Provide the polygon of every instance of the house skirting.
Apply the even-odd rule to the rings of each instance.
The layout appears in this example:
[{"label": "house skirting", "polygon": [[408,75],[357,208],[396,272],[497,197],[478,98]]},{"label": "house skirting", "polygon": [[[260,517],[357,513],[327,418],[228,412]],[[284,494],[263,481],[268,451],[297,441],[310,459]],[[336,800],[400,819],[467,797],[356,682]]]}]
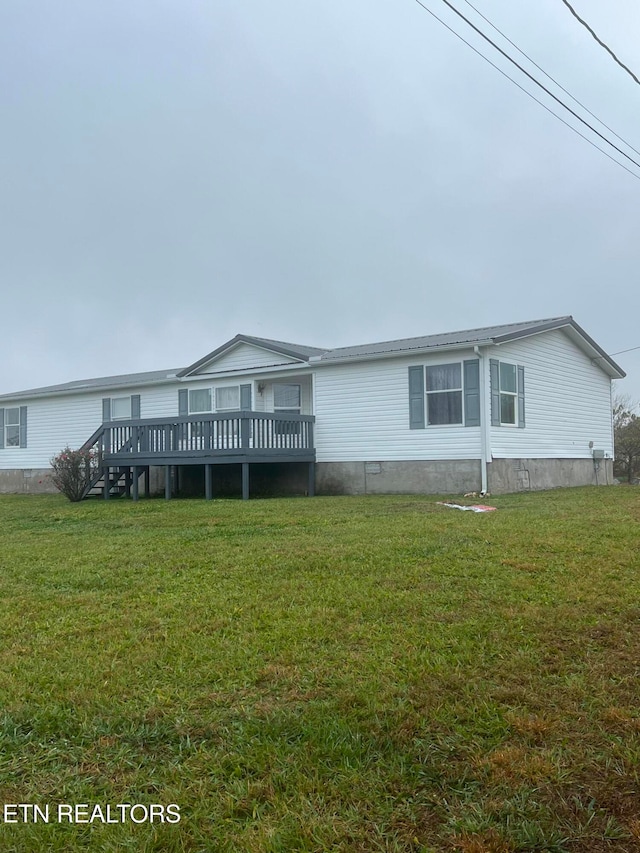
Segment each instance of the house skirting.
[{"label": "house skirting", "polygon": [[57,490],[50,479],[51,469],[47,468],[41,469],[16,469],[0,470],[0,494],[23,494],[56,493]]},{"label": "house skirting", "polygon": [[[481,464],[479,460],[463,460],[370,461],[366,462],[321,462],[316,465],[316,494],[386,494],[396,493],[419,494],[462,494],[481,490]],[[604,485],[613,483],[612,460],[600,460],[597,470],[592,459],[494,459],[488,466],[488,490],[495,494],[589,485]]]},{"label": "house skirting", "polygon": [[[481,489],[481,466],[479,460],[461,460],[370,461],[366,462],[321,462],[316,464],[316,493],[325,495],[338,494],[460,494]],[[493,494],[588,485],[607,485],[613,482],[612,460],[599,460],[597,469],[592,459],[526,459],[494,459],[488,466],[488,488]],[[306,464],[283,464],[251,466],[252,489],[259,494],[304,494],[308,486]],[[49,476],[50,468],[0,470],[0,493],[11,494],[56,493]],[[221,497],[239,492],[240,466],[215,466],[214,493]],[[194,466],[191,470],[183,469],[179,491],[185,495],[199,495],[203,488],[204,466]],[[151,467],[151,492],[156,495],[164,491],[164,469]]]},{"label": "house skirting", "polygon": [[[275,462],[249,464],[250,491],[252,496],[308,495],[309,489],[309,462]],[[39,469],[20,469],[0,470],[0,494],[35,494],[58,493],[50,478],[51,468]],[[172,491],[175,496],[188,497],[205,497],[205,476],[204,465],[172,466]],[[240,464],[222,464],[213,466],[213,497],[238,497],[242,491],[242,473]],[[149,466],[149,486],[151,496],[163,496],[165,492],[165,466]]]},{"label": "house skirting", "polygon": [[321,462],[316,464],[316,494],[390,494],[394,493],[433,494],[445,494],[481,490],[481,464],[478,459],[462,460],[371,461],[367,462]]},{"label": "house skirting", "polygon": [[609,485],[613,483],[613,461],[609,458],[595,461],[591,459],[524,459],[494,459],[488,466],[488,488],[493,493],[508,493],[522,491],[591,485]]}]

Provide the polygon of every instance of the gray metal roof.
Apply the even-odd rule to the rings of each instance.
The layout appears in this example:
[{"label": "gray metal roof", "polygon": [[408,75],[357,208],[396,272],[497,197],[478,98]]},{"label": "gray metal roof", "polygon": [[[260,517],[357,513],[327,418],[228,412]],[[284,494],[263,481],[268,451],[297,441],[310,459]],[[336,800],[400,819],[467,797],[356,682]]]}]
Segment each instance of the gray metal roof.
[{"label": "gray metal roof", "polygon": [[188,367],[171,370],[144,372],[81,380],[2,395],[0,401],[31,397],[152,384],[158,384],[186,376],[236,344],[242,342],[258,345],[282,354],[317,364],[364,359],[372,357],[433,350],[458,346],[471,346],[481,344],[499,344],[553,329],[564,328],[574,341],[586,351],[608,373],[616,378],[623,378],[626,374],[573,319],[570,315],[553,318],[470,329],[453,332],[338,348],[329,350],[240,334]]},{"label": "gray metal roof", "polygon": [[438,334],[338,348],[325,352],[320,359],[326,361],[373,355],[405,352],[457,345],[473,345],[482,342],[497,342],[497,338],[514,335],[530,334],[535,331],[541,331],[540,326],[551,324],[564,324],[570,321],[572,317],[561,317],[550,319],[470,329]]},{"label": "gray metal roof", "polygon": [[611,358],[575,321],[571,315],[464,330],[440,334],[416,337],[333,349],[322,354],[319,359],[311,358],[315,362],[330,362],[346,360],[355,360],[384,355],[400,354],[461,346],[471,346],[481,344],[498,344],[563,327],[578,345],[600,362],[600,366],[608,373],[616,378],[623,378],[626,374]]},{"label": "gray metal roof", "polygon": [[321,354],[327,351],[326,348],[321,348],[279,341],[275,340],[242,335],[242,338],[248,342],[254,342],[262,346],[269,348],[297,354],[301,357],[308,358],[308,357]]},{"label": "gray metal roof", "polygon": [[0,400],[44,396],[55,394],[74,393],[82,391],[100,390],[109,388],[128,387],[149,384],[155,384],[174,379],[180,368],[171,370],[143,372],[96,378],[78,380],[60,384],[36,388],[18,392],[1,395]]},{"label": "gray metal roof", "polygon": [[311,356],[317,356],[327,351],[319,348],[251,336],[242,334],[238,334],[233,338],[179,372],[179,376],[183,377],[192,374],[239,343],[252,344],[270,350],[286,357],[290,357],[304,361],[308,361]]}]

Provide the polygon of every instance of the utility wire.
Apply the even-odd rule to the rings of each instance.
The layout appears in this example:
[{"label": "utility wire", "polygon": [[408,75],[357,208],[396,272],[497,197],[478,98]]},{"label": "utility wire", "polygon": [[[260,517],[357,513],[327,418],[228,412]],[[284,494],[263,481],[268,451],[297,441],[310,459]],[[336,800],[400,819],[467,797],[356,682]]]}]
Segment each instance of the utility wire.
[{"label": "utility wire", "polygon": [[638,84],[640,85],[640,79],[622,62],[605,42],[601,40],[595,32],[586,21],[582,19],[568,1],[569,0],[562,0],[565,6],[569,9],[571,13],[588,31],[598,44],[606,50],[618,65],[624,69],[634,80]]},{"label": "utility wire", "polygon": [[640,163],[635,160],[607,138],[571,108],[565,104],[562,100],[541,83],[529,72],[490,38],[448,0],[441,0],[444,4],[464,21],[477,33],[486,41],[493,46],[496,50],[530,79],[534,83],[551,97],[566,110],[605,142],[621,154],[628,160],[636,166],[640,168]]},{"label": "utility wire", "polygon": [[640,156],[640,150],[637,149],[617,133],[596,115],[585,105],[573,95],[552,76],[549,74],[501,30],[494,24],[475,6],[468,0],[463,1],[472,9],[522,55],[569,97],[584,110],[631,150]]},{"label": "utility wire", "polygon": [[640,175],[629,168],[593,141],[555,112],[548,106],[525,88],[513,78],[481,52],[437,15],[420,0],[414,0],[418,5],[473,51],[535,102],[593,147],[617,165],[635,178],[640,180]]},{"label": "utility wire", "polygon": [[618,355],[624,353],[630,352],[631,351],[640,350],[640,346],[636,346],[631,348],[611,353],[611,355]]}]

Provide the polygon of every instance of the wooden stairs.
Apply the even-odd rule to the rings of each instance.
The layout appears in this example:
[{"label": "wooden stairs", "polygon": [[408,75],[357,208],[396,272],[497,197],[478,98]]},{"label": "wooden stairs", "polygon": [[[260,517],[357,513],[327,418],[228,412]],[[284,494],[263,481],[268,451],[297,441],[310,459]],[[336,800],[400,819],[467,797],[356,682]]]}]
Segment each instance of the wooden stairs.
[{"label": "wooden stairs", "polygon": [[105,495],[105,490],[108,486],[109,492],[109,498],[115,498],[130,494],[131,484],[131,474],[128,466],[115,469],[110,469],[107,482],[107,473],[101,470],[97,472],[85,488],[82,499],[93,498],[99,498],[104,499]]}]

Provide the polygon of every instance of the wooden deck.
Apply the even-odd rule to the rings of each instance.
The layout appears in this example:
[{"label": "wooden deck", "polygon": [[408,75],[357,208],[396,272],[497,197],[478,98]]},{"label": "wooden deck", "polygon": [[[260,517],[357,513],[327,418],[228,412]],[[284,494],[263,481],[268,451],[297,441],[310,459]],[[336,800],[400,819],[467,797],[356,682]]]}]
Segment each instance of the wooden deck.
[{"label": "wooden deck", "polygon": [[140,419],[105,422],[85,444],[83,449],[92,451],[96,473],[86,495],[94,494],[102,487],[105,499],[113,495],[116,484],[124,478],[127,493],[137,500],[139,477],[143,474],[148,485],[150,466],[165,466],[165,496],[171,497],[171,473],[174,466],[205,465],[205,496],[211,498],[211,470],[213,465],[241,463],[242,467],[242,490],[244,499],[249,497],[249,464],[296,462],[309,464],[309,494],[313,494],[315,455],[313,430],[315,417],[304,415],[247,411],[236,411],[222,414],[201,414],[160,419]]}]

